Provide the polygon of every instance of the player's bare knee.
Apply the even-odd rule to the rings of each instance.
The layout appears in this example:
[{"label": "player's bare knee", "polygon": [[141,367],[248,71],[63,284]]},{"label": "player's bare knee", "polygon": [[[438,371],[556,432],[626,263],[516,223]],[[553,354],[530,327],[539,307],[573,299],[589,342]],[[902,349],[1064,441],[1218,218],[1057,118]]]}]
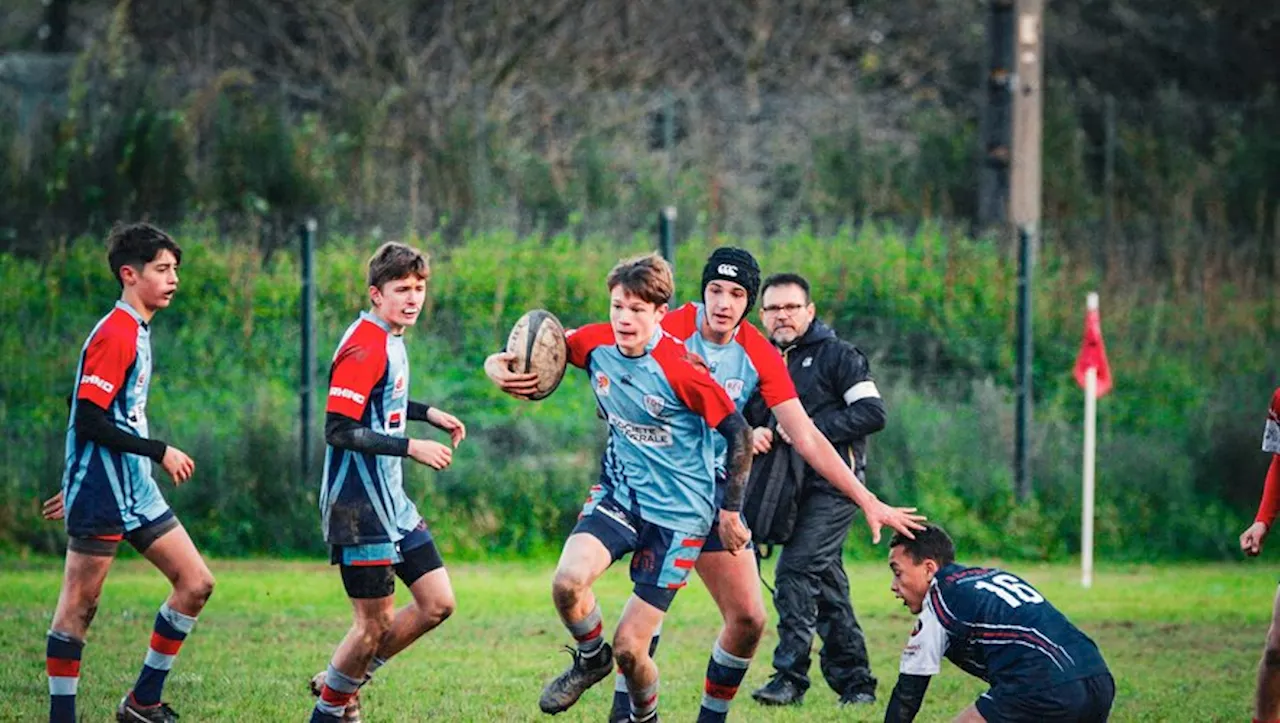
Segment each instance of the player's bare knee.
[{"label": "player's bare knee", "polygon": [[360,634],[366,647],[376,647],[391,628],[394,618],[392,611],[379,612],[362,616],[357,623]]},{"label": "player's bare knee", "polygon": [[767,622],[766,615],[762,609],[745,609],[733,612],[726,622],[731,636],[741,647],[754,650],[762,636]]},{"label": "player's bare knee", "polygon": [[615,643],[614,654],[616,663],[624,676],[631,677],[637,668],[640,652],[635,648],[631,646],[627,640],[615,638]]},{"label": "player's bare knee", "polygon": [[206,570],[204,571],[180,576],[175,582],[175,590],[183,599],[187,607],[191,608],[190,612],[197,613],[203,608],[213,593],[215,585],[215,581],[211,573]]},{"label": "player's bare knee", "polygon": [[430,601],[424,606],[420,608],[420,618],[425,628],[430,629],[439,625],[449,618],[456,611],[456,600],[453,595],[449,594]]},{"label": "player's bare knee", "polygon": [[1271,672],[1280,671],[1280,640],[1269,634],[1264,649],[1262,659],[1262,666]]},{"label": "player's bare knee", "polygon": [[557,607],[562,610],[572,606],[579,598],[588,585],[586,577],[571,569],[558,569],[553,579],[552,588],[553,599]]}]

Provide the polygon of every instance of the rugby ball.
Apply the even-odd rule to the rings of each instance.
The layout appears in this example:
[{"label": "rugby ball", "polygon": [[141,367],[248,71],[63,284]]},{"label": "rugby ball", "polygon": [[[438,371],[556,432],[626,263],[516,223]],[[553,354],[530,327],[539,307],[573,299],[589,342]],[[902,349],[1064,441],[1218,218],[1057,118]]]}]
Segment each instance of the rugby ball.
[{"label": "rugby ball", "polygon": [[546,310],[537,309],[525,313],[516,323],[510,333],[506,346],[506,351],[515,354],[515,360],[510,364],[513,372],[537,374],[537,392],[531,395],[531,399],[538,400],[547,397],[557,388],[565,373],[567,362],[567,345],[564,328],[555,316]]}]

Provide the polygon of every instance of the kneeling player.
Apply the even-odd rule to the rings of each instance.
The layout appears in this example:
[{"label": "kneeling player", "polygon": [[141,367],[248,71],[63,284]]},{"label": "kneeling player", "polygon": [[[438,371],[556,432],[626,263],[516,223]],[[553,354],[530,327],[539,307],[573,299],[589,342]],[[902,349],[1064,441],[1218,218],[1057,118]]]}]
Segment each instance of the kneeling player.
[{"label": "kneeling player", "polygon": [[[568,334],[569,363],[588,371],[600,410],[609,425],[609,440],[602,461],[601,477],[563,550],[553,582],[553,596],[559,615],[577,642],[572,666],[545,687],[539,703],[542,711],[554,714],[570,708],[586,690],[609,674],[614,654],[629,691],[631,721],[657,721],[658,670],[649,653],[650,643],[678,589],[685,585],[715,516],[727,550],[742,550],[750,537],[740,518],[751,454],[749,429],[727,394],[680,342],[659,328],[674,286],[669,265],[658,256],[648,255],[618,264],[607,278],[611,301],[610,324],[591,324]],[[602,617],[591,586],[614,562],[629,552],[634,590],[615,631],[612,650],[604,641]],[[726,439],[728,482],[718,516],[715,511],[715,459],[713,429]]]},{"label": "kneeling player", "polygon": [[[453,449],[435,441],[406,438],[407,421],[425,421],[449,433],[455,448],[465,437],[465,427],[457,418],[440,410],[409,399],[409,367],[402,332],[417,321],[425,298],[429,267],[424,254],[403,244],[386,243],[369,260],[368,284],[372,307],[348,328],[335,354],[330,373],[325,432],[327,445],[324,475],[319,500],[324,534],[354,610],[354,624],[335,652],[327,670],[312,680],[312,692],[319,696],[311,722],[360,721],[358,690],[377,668],[450,616],[456,605],[450,581],[426,524],[402,486],[401,458],[407,457],[438,470],[449,467]],[[414,601],[398,612],[394,608],[395,576],[409,588]]]},{"label": "kneeling player", "polygon": [[158,463],[178,485],[194,474],[194,461],[179,449],[149,437],[145,407],[152,375],[150,321],[159,310],[168,307],[177,289],[181,250],[169,235],[146,223],[115,227],[109,238],[108,261],[123,291],[113,310],[99,321],[85,343],[77,369],[66,444],[66,463],[61,493],[44,504],[47,519],[64,518],[69,538],[62,589],[46,643],[51,723],[74,722],[81,653],[108,572],[120,541],[127,541],[170,580],[174,590],[160,608],[142,669],[135,685],[118,706],[116,720],[166,723],[178,717],[161,699],[165,680],[183,643],[212,592],[214,580],[204,560],[162,496],[152,474],[152,463]]},{"label": "kneeling player", "polygon": [[953,542],[941,528],[931,524],[910,539],[896,534],[891,541],[889,564],[893,574],[892,592],[919,618],[902,655],[900,673],[886,713],[885,723],[905,723],[915,719],[932,676],[938,674],[943,656],[963,670],[988,682],[992,687],[955,718],[956,722],[1101,723],[1107,720],[1115,693],[1114,683],[1097,646],[1023,579],[998,569],[956,565]]},{"label": "kneeling player", "polygon": [[[1241,548],[1249,556],[1259,555],[1265,539],[1280,507],[1280,388],[1273,395],[1264,432],[1263,451],[1273,454],[1265,483],[1264,492],[1255,521],[1240,537]],[[1280,593],[1277,593],[1273,607],[1273,614],[1257,676],[1254,722],[1259,723],[1275,723],[1280,720]]]}]

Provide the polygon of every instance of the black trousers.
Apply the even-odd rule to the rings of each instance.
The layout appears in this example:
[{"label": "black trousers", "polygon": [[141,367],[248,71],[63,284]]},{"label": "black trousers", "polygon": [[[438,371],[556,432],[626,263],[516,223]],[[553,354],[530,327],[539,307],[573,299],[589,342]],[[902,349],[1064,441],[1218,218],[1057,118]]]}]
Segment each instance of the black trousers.
[{"label": "black trousers", "polygon": [[821,638],[820,669],[828,684],[839,694],[874,693],[877,681],[872,675],[864,637],[850,602],[848,579],[843,567],[842,549],[858,507],[839,493],[820,488],[807,491],[799,507],[794,535],[779,555],[776,571],[774,602],[779,618],[778,626],[779,642],[773,656],[773,665],[778,674],[788,677],[803,691],[809,688],[810,652],[815,631]]}]

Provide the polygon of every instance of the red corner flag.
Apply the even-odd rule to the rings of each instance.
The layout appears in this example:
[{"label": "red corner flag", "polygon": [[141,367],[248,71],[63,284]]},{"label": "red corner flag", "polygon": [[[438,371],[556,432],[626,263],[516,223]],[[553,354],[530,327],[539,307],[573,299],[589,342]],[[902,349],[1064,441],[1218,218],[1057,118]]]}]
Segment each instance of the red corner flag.
[{"label": "red corner flag", "polygon": [[1102,397],[1112,389],[1112,380],[1103,340],[1096,294],[1090,294],[1089,305],[1086,315],[1083,340],[1074,368],[1074,376],[1078,384],[1083,388],[1086,384],[1087,369],[1094,366],[1097,370],[1097,396]]}]

